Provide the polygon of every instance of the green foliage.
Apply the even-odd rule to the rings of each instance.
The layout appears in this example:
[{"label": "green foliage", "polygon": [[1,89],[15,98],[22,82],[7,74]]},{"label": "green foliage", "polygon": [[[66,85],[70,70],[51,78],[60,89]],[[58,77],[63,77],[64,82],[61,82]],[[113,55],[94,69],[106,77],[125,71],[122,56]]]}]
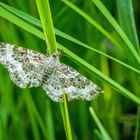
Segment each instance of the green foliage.
[{"label": "green foliage", "polygon": [[[48,0],[33,1],[21,0],[19,4],[18,0],[13,1],[5,0],[4,2],[0,2],[0,21],[1,25],[0,32],[0,41],[19,45],[46,53],[46,46],[44,42],[46,40],[49,55],[59,49],[66,55],[62,56],[60,61],[72,66],[88,78],[98,83],[104,90],[104,94],[100,96],[95,100],[91,102],[81,101],[66,102],[66,98],[64,98],[64,104],[60,104],[50,101],[41,88],[35,88],[23,90],[16,87],[10,80],[7,72],[1,65],[0,74],[0,140],[11,140],[46,139],[52,140],[57,139],[79,140],[97,139],[106,140],[111,139],[115,140],[124,139],[133,139],[138,140],[139,136],[139,116],[140,111],[139,106],[140,102],[139,85],[139,77],[140,73],[139,66],[140,60],[138,38],[134,18],[133,5],[131,0],[116,0],[116,3],[109,4],[108,1],[92,0],[85,1],[81,0],[77,1],[70,1],[66,0],[56,1],[50,1],[51,8],[49,5]],[[135,4],[139,3],[138,0],[135,0]],[[119,22],[117,22],[116,17],[119,17]],[[40,23],[39,16],[41,20]],[[89,111],[89,106],[91,106]]]}]

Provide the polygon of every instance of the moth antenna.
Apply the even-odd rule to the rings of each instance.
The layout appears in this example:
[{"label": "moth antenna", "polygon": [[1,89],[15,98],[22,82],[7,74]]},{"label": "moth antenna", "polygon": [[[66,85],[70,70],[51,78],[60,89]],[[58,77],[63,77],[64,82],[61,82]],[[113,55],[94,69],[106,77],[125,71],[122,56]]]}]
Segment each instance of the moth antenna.
[{"label": "moth antenna", "polygon": [[66,54],[62,54],[62,55],[67,57],[70,58],[72,58],[70,56]]}]

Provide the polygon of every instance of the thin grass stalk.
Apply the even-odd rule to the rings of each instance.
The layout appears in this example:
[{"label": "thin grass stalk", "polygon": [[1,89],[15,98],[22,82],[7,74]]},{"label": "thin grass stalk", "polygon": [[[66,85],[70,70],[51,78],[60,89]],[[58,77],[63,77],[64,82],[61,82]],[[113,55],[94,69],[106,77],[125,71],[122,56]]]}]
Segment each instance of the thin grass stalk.
[{"label": "thin grass stalk", "polygon": [[51,13],[50,7],[49,4],[49,0],[36,0],[36,2],[39,13],[42,25],[44,34],[45,35],[45,39],[48,47],[48,54],[51,55],[57,51],[56,39],[55,36],[53,24]]},{"label": "thin grass stalk", "polygon": [[[49,55],[52,55],[55,51],[56,53],[57,49],[55,35],[54,33],[52,20],[51,13],[49,5],[49,1],[47,0],[43,1],[45,0],[36,0],[36,2],[38,10],[42,25],[45,38],[46,43],[48,47],[48,51],[47,49]],[[54,126],[53,123],[51,110],[51,106],[49,102],[50,101],[46,101],[46,107],[47,105],[46,114],[46,125],[48,129],[48,139],[55,140]]]},{"label": "thin grass stalk", "polygon": [[[109,66],[108,63],[108,59],[103,56],[101,56],[101,69],[103,73],[105,73],[109,78],[110,76]],[[108,93],[104,95],[104,99],[107,104],[108,102],[108,106],[112,97],[112,92],[110,86],[109,86],[104,83],[103,86],[105,93]],[[106,47],[105,49],[104,45],[102,51],[103,49],[105,53],[106,51]]]},{"label": "thin grass stalk", "polygon": [[45,114],[46,112],[45,116],[48,116],[46,118],[46,122],[45,122],[48,129],[47,130],[48,134],[47,132],[47,138],[53,140],[55,140],[55,135],[54,131],[55,133],[54,128],[53,119],[52,115],[51,104],[50,100],[48,100],[45,102],[46,106],[46,110]]},{"label": "thin grass stalk", "polygon": [[[116,0],[117,9],[118,13],[117,11],[118,14],[119,24],[124,31],[125,33],[132,42],[138,53],[140,54],[140,50],[139,43],[138,35],[136,27],[135,18],[134,14],[133,1],[131,0]],[[129,25],[128,23],[129,20]]]},{"label": "thin grass stalk", "polygon": [[29,99],[28,98],[29,94],[28,96],[29,93],[27,89],[24,95],[24,99],[26,103],[29,117],[31,122],[32,129],[34,140],[39,140],[40,138],[40,136],[38,132],[39,132],[38,128],[34,115],[33,110],[34,112],[34,108],[33,108],[31,103]]},{"label": "thin grass stalk", "polygon": [[60,108],[63,121],[63,123],[65,131],[66,137],[68,139],[67,131],[66,124],[66,120],[64,108],[63,104],[60,103]]},{"label": "thin grass stalk", "polygon": [[139,140],[139,136],[138,138],[139,134],[139,128],[140,122],[139,124],[140,118],[140,105],[138,105],[137,110],[137,117],[136,122],[135,135],[134,140]]},{"label": "thin grass stalk", "polygon": [[[127,36],[129,40],[133,43],[133,46],[131,47],[135,47],[134,49],[136,50],[139,55],[140,53],[139,42],[136,28],[135,21],[134,13],[133,9],[132,0],[116,0],[118,12],[118,16],[120,25],[124,32]],[[140,117],[139,119],[140,115],[140,107],[138,104],[137,109],[137,113],[135,132],[135,140],[137,140],[139,136],[138,137],[139,133],[139,123]],[[131,80],[131,83],[133,87],[133,90],[136,92],[134,93],[139,93],[139,89],[136,88],[139,87],[140,80],[137,77],[137,80]],[[133,61],[129,56],[129,52],[126,52],[127,57],[128,57],[130,62]],[[136,75],[135,75],[136,77],[138,76]],[[129,20],[129,25],[128,23]],[[114,26],[116,27],[115,24]]]},{"label": "thin grass stalk", "polygon": [[63,2],[68,6],[71,8],[81,16],[84,18],[92,25],[98,30],[105,36],[116,46],[120,49],[122,48],[120,44],[117,42],[115,38],[112,37],[114,36],[110,36],[112,35],[108,32],[98,23],[92,18],[87,14],[79,8],[76,6],[71,2],[67,0],[60,0]]},{"label": "thin grass stalk", "polygon": [[125,43],[130,51],[131,52],[138,63],[139,65],[140,63],[140,57],[136,50],[135,51],[135,47],[124,32],[123,31],[119,25],[111,14],[108,10],[100,0],[92,0],[92,1],[102,13],[111,25],[113,26],[117,33],[118,33]]},{"label": "thin grass stalk", "polygon": [[102,135],[103,140],[111,140],[111,138],[105,129],[96,115],[92,107],[89,107],[89,112],[90,110],[91,115],[98,127]]},{"label": "thin grass stalk", "polygon": [[68,109],[67,105],[67,101],[65,93],[63,97],[64,99],[64,108],[65,114],[66,124],[67,136],[68,140],[72,140],[72,135],[70,122]]},{"label": "thin grass stalk", "polygon": [[[29,102],[32,109],[32,111],[35,117],[36,117],[36,121],[37,120],[41,130],[45,138],[47,137],[46,132],[45,126],[43,120],[42,120],[40,115],[38,111],[32,98],[30,94],[31,93],[25,93],[26,95],[26,99],[28,99],[28,103]],[[24,97],[24,96],[23,95],[23,97]]]},{"label": "thin grass stalk", "polygon": [[[50,7],[49,4],[49,0],[39,0],[41,1],[36,0],[37,5],[41,20],[41,21],[43,28],[44,33],[46,42],[47,42],[48,50],[49,55],[51,55],[57,51],[56,39],[55,36],[53,24],[51,13]],[[64,129],[67,130],[66,135],[68,140],[72,140],[71,128],[70,127],[70,122],[68,114],[67,100],[65,99],[67,98],[63,98],[64,106],[65,109],[63,110],[61,110],[62,116],[62,118],[64,118],[64,113],[66,118],[66,119],[62,119],[67,121],[64,124]],[[62,111],[67,111],[66,113]],[[61,105],[60,103],[60,107],[61,109]],[[44,10],[45,8],[45,12]]]}]

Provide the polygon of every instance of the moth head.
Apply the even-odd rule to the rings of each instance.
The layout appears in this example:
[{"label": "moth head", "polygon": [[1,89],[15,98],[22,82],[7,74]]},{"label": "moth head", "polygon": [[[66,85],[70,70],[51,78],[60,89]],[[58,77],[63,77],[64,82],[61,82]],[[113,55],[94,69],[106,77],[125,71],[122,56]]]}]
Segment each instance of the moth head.
[{"label": "moth head", "polygon": [[54,54],[47,58],[47,59],[46,63],[47,67],[52,68],[54,68],[60,64],[59,59],[59,55],[60,57],[61,52],[58,51],[54,53]]},{"label": "moth head", "polygon": [[59,59],[60,55],[61,57],[61,53],[62,52],[58,51],[56,52],[51,56],[54,57],[52,58]]}]

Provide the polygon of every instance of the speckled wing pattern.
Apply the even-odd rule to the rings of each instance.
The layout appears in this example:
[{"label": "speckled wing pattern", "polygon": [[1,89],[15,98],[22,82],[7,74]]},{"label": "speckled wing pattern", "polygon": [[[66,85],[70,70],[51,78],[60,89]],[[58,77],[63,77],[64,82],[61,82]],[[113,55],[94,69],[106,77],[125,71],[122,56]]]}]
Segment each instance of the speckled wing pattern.
[{"label": "speckled wing pattern", "polygon": [[58,61],[57,57],[58,53],[56,53],[49,57],[48,56],[35,51],[9,44],[0,42],[0,63],[4,65],[8,70],[10,74],[11,80],[18,86],[22,88],[31,87],[35,87],[42,86],[48,96],[54,101],[59,102],[63,102],[63,94],[66,94],[68,100],[82,99],[83,100],[91,100],[95,98],[98,94],[103,92],[98,86],[89,80],[72,68]]},{"label": "speckled wing pattern", "polygon": [[36,87],[40,85],[41,85],[43,73],[44,73],[44,65],[46,57],[46,56],[35,51],[34,51],[20,47],[17,47],[14,45],[9,44],[5,43],[0,43],[0,63],[4,65],[8,70],[10,74],[10,76],[13,82],[18,86],[22,88],[31,87]]}]

